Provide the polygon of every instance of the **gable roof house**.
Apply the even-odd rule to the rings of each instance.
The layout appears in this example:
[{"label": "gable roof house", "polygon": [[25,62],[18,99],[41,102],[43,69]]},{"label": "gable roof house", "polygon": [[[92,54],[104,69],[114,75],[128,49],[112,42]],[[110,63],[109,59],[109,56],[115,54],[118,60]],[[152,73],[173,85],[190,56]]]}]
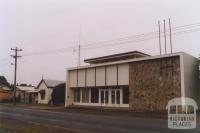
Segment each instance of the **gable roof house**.
[{"label": "gable roof house", "polygon": [[112,107],[119,108],[123,107],[132,110],[165,110],[167,105],[168,101],[176,97],[186,97],[193,98],[200,106],[200,98],[199,96],[200,92],[198,74],[198,59],[192,56],[182,52],[152,56],[138,51],[131,52],[112,55],[89,59],[84,61],[90,65],[77,67],[68,68],[66,75],[66,96],[65,107],[76,106],[87,106]]},{"label": "gable roof house", "polygon": [[56,80],[42,79],[38,85],[37,88],[39,92],[38,95],[38,103],[41,104],[49,104],[51,101],[51,95],[52,93],[54,88],[59,85],[65,82],[63,81]]}]

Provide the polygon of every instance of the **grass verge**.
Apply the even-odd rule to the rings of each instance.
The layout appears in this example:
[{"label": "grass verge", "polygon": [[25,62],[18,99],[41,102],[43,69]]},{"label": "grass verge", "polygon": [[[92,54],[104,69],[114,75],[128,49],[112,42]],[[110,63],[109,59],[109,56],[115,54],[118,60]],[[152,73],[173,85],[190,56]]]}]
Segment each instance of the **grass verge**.
[{"label": "grass verge", "polygon": [[26,122],[22,120],[17,120],[12,118],[8,118],[0,116],[0,133],[79,133],[82,131],[76,131],[73,129],[69,129],[60,127],[56,127],[51,125],[43,125],[32,122]]}]

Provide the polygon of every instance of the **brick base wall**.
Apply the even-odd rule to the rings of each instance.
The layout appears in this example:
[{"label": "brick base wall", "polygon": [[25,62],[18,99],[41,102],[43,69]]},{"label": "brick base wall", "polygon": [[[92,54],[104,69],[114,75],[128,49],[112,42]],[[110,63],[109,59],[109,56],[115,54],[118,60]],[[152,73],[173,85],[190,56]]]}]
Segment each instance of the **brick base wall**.
[{"label": "brick base wall", "polygon": [[178,56],[174,57],[170,57],[145,61],[135,62],[130,63],[129,72],[129,105],[131,110],[165,110],[167,104],[169,100],[175,97],[180,97],[181,95],[181,85],[180,64],[180,58],[181,57]]}]

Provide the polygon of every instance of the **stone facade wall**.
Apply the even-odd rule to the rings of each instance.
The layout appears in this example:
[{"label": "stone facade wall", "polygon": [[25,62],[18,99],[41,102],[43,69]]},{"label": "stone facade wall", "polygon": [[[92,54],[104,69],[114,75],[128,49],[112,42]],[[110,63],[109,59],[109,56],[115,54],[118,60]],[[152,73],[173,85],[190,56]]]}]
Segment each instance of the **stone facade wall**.
[{"label": "stone facade wall", "polygon": [[143,61],[135,62],[130,63],[129,72],[129,105],[131,110],[147,110],[151,111],[156,110],[165,110],[167,104],[169,100],[175,97],[180,97],[181,95],[181,85],[180,64],[180,59],[179,55],[174,57],[169,57],[157,59]]}]

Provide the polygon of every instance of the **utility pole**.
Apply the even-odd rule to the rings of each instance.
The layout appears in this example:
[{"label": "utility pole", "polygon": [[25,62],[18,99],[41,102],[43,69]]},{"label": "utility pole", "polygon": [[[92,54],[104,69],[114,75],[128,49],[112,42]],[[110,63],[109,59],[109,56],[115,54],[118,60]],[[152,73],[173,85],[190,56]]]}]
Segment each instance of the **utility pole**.
[{"label": "utility pole", "polygon": [[13,100],[13,104],[15,107],[16,103],[16,87],[17,73],[17,59],[21,57],[22,56],[18,56],[18,52],[21,51],[22,51],[22,49],[18,49],[17,47],[15,48],[11,48],[11,50],[12,50],[16,53],[14,55],[10,55],[14,58],[15,61],[14,66],[15,64],[14,75],[14,89]]}]

